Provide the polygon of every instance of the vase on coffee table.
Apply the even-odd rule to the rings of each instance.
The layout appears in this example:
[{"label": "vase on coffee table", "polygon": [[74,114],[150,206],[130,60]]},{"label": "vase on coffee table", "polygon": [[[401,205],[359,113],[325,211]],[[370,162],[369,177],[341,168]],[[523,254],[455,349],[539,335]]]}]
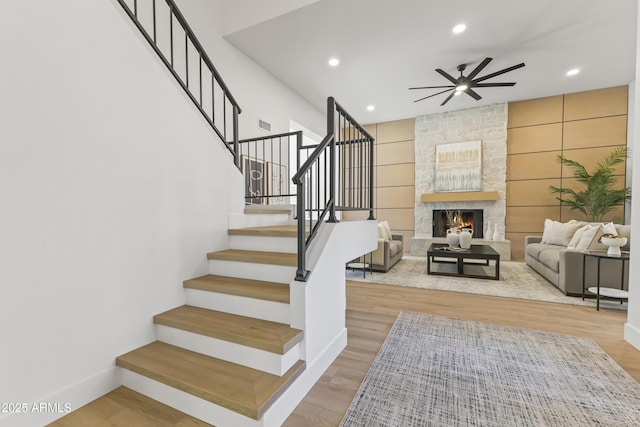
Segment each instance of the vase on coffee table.
[{"label": "vase on coffee table", "polygon": [[449,247],[458,247],[459,243],[459,235],[460,231],[458,228],[452,227],[447,230],[447,233],[446,240]]},{"label": "vase on coffee table", "polygon": [[462,249],[469,249],[471,245],[472,237],[472,229],[467,228],[463,228],[459,235],[459,244]]}]

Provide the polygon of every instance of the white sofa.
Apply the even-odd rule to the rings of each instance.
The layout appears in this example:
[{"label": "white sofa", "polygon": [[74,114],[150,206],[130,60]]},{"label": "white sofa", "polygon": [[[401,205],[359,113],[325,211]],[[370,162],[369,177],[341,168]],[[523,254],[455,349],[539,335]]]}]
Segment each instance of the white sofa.
[{"label": "white sofa", "polygon": [[[541,236],[525,236],[525,263],[567,295],[578,296],[582,294],[584,251],[593,250],[607,250],[606,246],[598,242],[599,238],[607,231],[614,231],[611,227],[615,227],[615,233],[628,239],[626,245],[620,249],[628,252],[630,245],[630,225],[585,223],[581,222],[558,223],[554,221],[550,223],[546,219],[545,224],[545,233]],[[622,272],[622,261],[603,259],[601,263],[600,279],[602,286],[619,288]],[[585,268],[585,274],[591,287],[595,280],[597,269],[597,260],[588,256]],[[624,289],[628,290],[628,281],[629,265],[625,263]],[[589,226],[589,234],[585,236],[585,226]],[[594,232],[593,227],[601,227]],[[578,235],[582,228],[582,235]]]}]

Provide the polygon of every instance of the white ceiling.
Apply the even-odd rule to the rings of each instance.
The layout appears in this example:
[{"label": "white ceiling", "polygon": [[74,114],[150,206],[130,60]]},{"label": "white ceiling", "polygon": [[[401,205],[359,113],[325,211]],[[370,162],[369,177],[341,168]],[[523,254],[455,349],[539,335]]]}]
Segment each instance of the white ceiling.
[{"label": "white ceiling", "polygon": [[[327,96],[333,96],[361,123],[380,122],[495,103],[536,98],[631,83],[635,77],[637,0],[322,0],[280,0],[279,4],[284,14],[274,17],[264,10],[252,15],[250,26],[238,21],[234,27],[243,29],[225,35],[227,40],[323,112]],[[522,62],[527,63],[524,67],[485,82],[515,81],[517,86],[475,89],[483,98],[479,102],[466,95],[455,97],[444,107],[439,106],[447,93],[417,103],[413,101],[438,90],[408,90],[409,87],[445,85],[449,82],[434,71],[437,67],[457,77],[456,65],[468,63],[466,74],[485,57],[495,58],[478,76],[485,75]],[[455,36],[451,30],[457,23],[466,23],[467,31]],[[582,70],[576,77],[568,78],[564,73],[575,66]],[[329,57],[338,57],[342,63],[336,68],[328,67]],[[251,7],[257,0],[244,0],[243,8]],[[376,105],[373,112],[365,111],[368,104]],[[261,23],[258,14],[266,18]]]}]

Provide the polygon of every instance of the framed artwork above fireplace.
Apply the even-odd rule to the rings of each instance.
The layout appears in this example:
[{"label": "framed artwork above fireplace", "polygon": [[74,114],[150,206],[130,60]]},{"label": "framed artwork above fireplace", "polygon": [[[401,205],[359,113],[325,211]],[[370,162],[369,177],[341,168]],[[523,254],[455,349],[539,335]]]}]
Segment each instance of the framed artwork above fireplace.
[{"label": "framed artwork above fireplace", "polygon": [[457,192],[482,191],[482,153],[481,140],[455,143],[440,144],[435,147],[436,152],[435,165],[435,192]]}]

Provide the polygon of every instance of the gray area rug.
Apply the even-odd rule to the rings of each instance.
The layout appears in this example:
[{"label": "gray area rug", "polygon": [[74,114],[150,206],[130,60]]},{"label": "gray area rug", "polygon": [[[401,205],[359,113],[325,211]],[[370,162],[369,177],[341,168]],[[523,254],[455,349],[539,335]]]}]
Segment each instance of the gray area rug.
[{"label": "gray area rug", "polygon": [[340,425],[344,427],[469,426],[640,426],[640,385],[591,340],[576,337],[408,312],[402,312],[394,324]]},{"label": "gray area rug", "polygon": [[[523,262],[513,262],[509,261],[500,263],[500,281],[492,280],[431,275],[426,274],[426,257],[406,256],[387,273],[376,272],[368,273],[364,279],[361,271],[347,271],[347,280],[412,287],[470,293],[511,298],[515,298],[595,307],[596,303],[594,299],[588,299],[584,301],[579,297],[568,297]],[[601,300],[601,308],[627,309],[627,302],[622,305],[618,301]],[[489,267],[471,266],[482,274],[494,274],[493,261]],[[436,268],[452,270],[456,267],[452,264],[437,264]]]}]

